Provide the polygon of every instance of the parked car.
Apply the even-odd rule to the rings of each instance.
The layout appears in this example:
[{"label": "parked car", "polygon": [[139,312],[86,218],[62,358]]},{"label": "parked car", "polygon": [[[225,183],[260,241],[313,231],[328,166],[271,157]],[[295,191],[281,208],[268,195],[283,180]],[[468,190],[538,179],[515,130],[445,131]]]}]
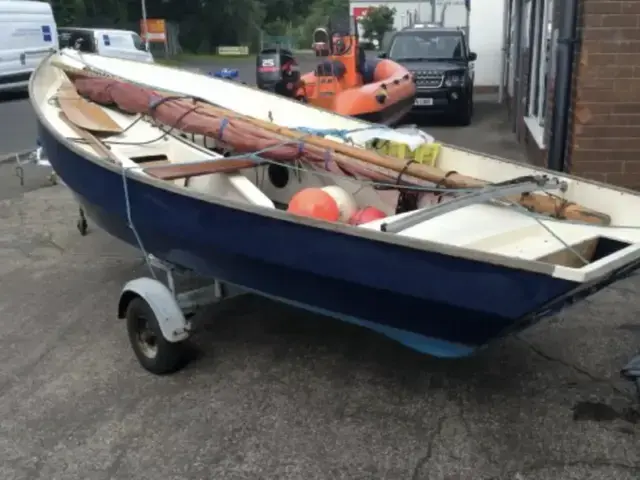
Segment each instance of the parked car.
[{"label": "parked car", "polygon": [[0,92],[9,91],[26,90],[29,79],[35,68],[50,52],[58,49],[57,27],[50,3],[45,2],[31,1],[1,0],[0,5]]},{"label": "parked car", "polygon": [[152,63],[154,62],[153,56],[147,49],[141,37],[133,31],[113,29],[99,29],[75,27],[62,27],[58,29],[60,48],[75,48],[83,52],[94,53],[99,55]]},{"label": "parked car", "polygon": [[413,111],[419,113],[437,113],[451,116],[461,125],[470,125],[473,114],[474,62],[478,56],[469,50],[464,31],[459,28],[443,27],[439,25],[419,24],[393,33],[388,43],[388,48],[379,55],[382,58],[388,58],[403,65],[413,74],[417,89]]}]

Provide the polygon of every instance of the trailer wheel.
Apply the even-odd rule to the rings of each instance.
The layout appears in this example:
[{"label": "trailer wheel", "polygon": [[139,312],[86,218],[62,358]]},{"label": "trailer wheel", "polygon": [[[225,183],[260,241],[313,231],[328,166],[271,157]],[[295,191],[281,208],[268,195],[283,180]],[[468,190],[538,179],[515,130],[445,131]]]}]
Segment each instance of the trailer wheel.
[{"label": "trailer wheel", "polygon": [[183,342],[176,343],[167,341],[162,334],[157,317],[150,305],[142,297],[136,297],[129,302],[126,312],[126,322],[130,343],[139,362],[144,369],[156,375],[162,375],[176,372],[186,365],[186,356]]}]

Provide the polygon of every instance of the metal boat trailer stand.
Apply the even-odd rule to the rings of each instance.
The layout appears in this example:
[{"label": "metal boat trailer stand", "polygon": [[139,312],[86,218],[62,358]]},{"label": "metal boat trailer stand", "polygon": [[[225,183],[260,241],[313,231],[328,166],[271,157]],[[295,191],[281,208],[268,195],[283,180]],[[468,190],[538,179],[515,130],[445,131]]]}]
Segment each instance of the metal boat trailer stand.
[{"label": "metal boat trailer stand", "polygon": [[82,236],[86,236],[88,233],[88,224],[85,213],[82,207],[80,205],[79,208],[79,216],[76,225],[78,230]]},{"label": "metal boat trailer stand", "polygon": [[[52,186],[56,185],[60,182],[56,173],[51,166],[48,160],[45,152],[39,141],[37,141],[37,146],[27,150],[9,155],[1,161],[15,162],[15,175],[19,180],[20,186],[24,187],[25,183],[25,166],[29,165],[33,165],[40,168],[44,167],[50,170],[49,176],[47,174],[47,179]],[[79,217],[76,225],[78,230],[82,236],[86,236],[88,232],[88,223],[83,209],[79,206]]]},{"label": "metal boat trailer stand", "polygon": [[[195,333],[199,325],[196,314],[201,312],[211,305],[247,293],[236,287],[226,285],[216,279],[202,287],[179,292],[176,286],[176,276],[190,273],[185,270],[161,260],[148,254],[146,260],[152,276],[139,277],[126,283],[120,295],[118,306],[118,318],[126,320],[126,326],[131,346],[141,366],[153,374],[161,375],[175,372],[186,366],[188,359],[185,343],[191,335]],[[154,276],[156,270],[165,274],[164,283]]]},{"label": "metal boat trailer stand", "polygon": [[15,174],[19,181],[22,188],[25,184],[25,166],[29,165],[33,165],[37,167],[43,167],[49,169],[50,171],[49,175],[47,175],[47,179],[51,185],[56,185],[58,182],[58,178],[47,159],[46,154],[38,142],[38,146],[32,148],[21,152],[15,153],[3,159],[3,161],[14,162],[15,164]]}]

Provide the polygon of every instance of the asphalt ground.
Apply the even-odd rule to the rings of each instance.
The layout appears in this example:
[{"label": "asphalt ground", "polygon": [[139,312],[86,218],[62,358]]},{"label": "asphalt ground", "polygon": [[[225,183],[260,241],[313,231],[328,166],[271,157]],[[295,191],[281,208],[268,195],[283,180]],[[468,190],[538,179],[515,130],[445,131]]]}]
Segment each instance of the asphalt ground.
[{"label": "asphalt ground", "polygon": [[[639,278],[632,278],[546,320],[517,337],[510,338],[470,359],[451,362],[422,356],[371,332],[254,297],[240,297],[213,308],[207,329],[192,340],[193,362],[183,371],[171,377],[155,377],[140,369],[130,349],[124,325],[115,315],[118,293],[125,282],[145,273],[139,253],[94,229],[84,238],[75,229],[77,206],[64,186],[49,186],[47,168],[26,167],[22,187],[11,163],[0,164],[0,474],[1,480],[203,479],[578,480],[640,480],[640,416],[633,387],[618,377],[621,366],[640,350]],[[424,127],[438,139],[509,156],[515,155],[501,108],[489,103],[479,106],[472,127],[439,126],[436,119]],[[35,120],[26,100],[13,98],[0,103],[0,153],[27,148],[35,143]]]}]

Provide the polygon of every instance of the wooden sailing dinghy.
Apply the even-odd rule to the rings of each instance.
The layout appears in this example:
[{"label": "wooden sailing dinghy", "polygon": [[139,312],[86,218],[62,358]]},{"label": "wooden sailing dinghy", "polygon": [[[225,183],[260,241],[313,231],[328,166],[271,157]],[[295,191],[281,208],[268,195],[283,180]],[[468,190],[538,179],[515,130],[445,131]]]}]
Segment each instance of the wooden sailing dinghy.
[{"label": "wooden sailing dinghy", "polygon": [[[374,329],[420,351],[441,356],[465,356],[495,338],[520,328],[636,269],[640,261],[640,224],[634,213],[640,206],[640,197],[632,192],[444,146],[435,166],[424,166],[364,150],[365,137],[358,134],[373,126],[244,86],[176,69],[64,51],[45,60],[32,77],[30,95],[50,162],[95,222],[111,234],[162,259],[205,276],[214,277],[276,299]],[[330,222],[285,211],[292,198],[304,188],[339,188],[357,208],[377,208],[385,217],[352,226],[342,219]],[[181,137],[182,133],[198,133],[206,141],[225,143],[243,156],[232,160]],[[294,128],[356,131],[350,137],[303,135]],[[398,211],[407,190],[418,197],[415,207]]]}]

